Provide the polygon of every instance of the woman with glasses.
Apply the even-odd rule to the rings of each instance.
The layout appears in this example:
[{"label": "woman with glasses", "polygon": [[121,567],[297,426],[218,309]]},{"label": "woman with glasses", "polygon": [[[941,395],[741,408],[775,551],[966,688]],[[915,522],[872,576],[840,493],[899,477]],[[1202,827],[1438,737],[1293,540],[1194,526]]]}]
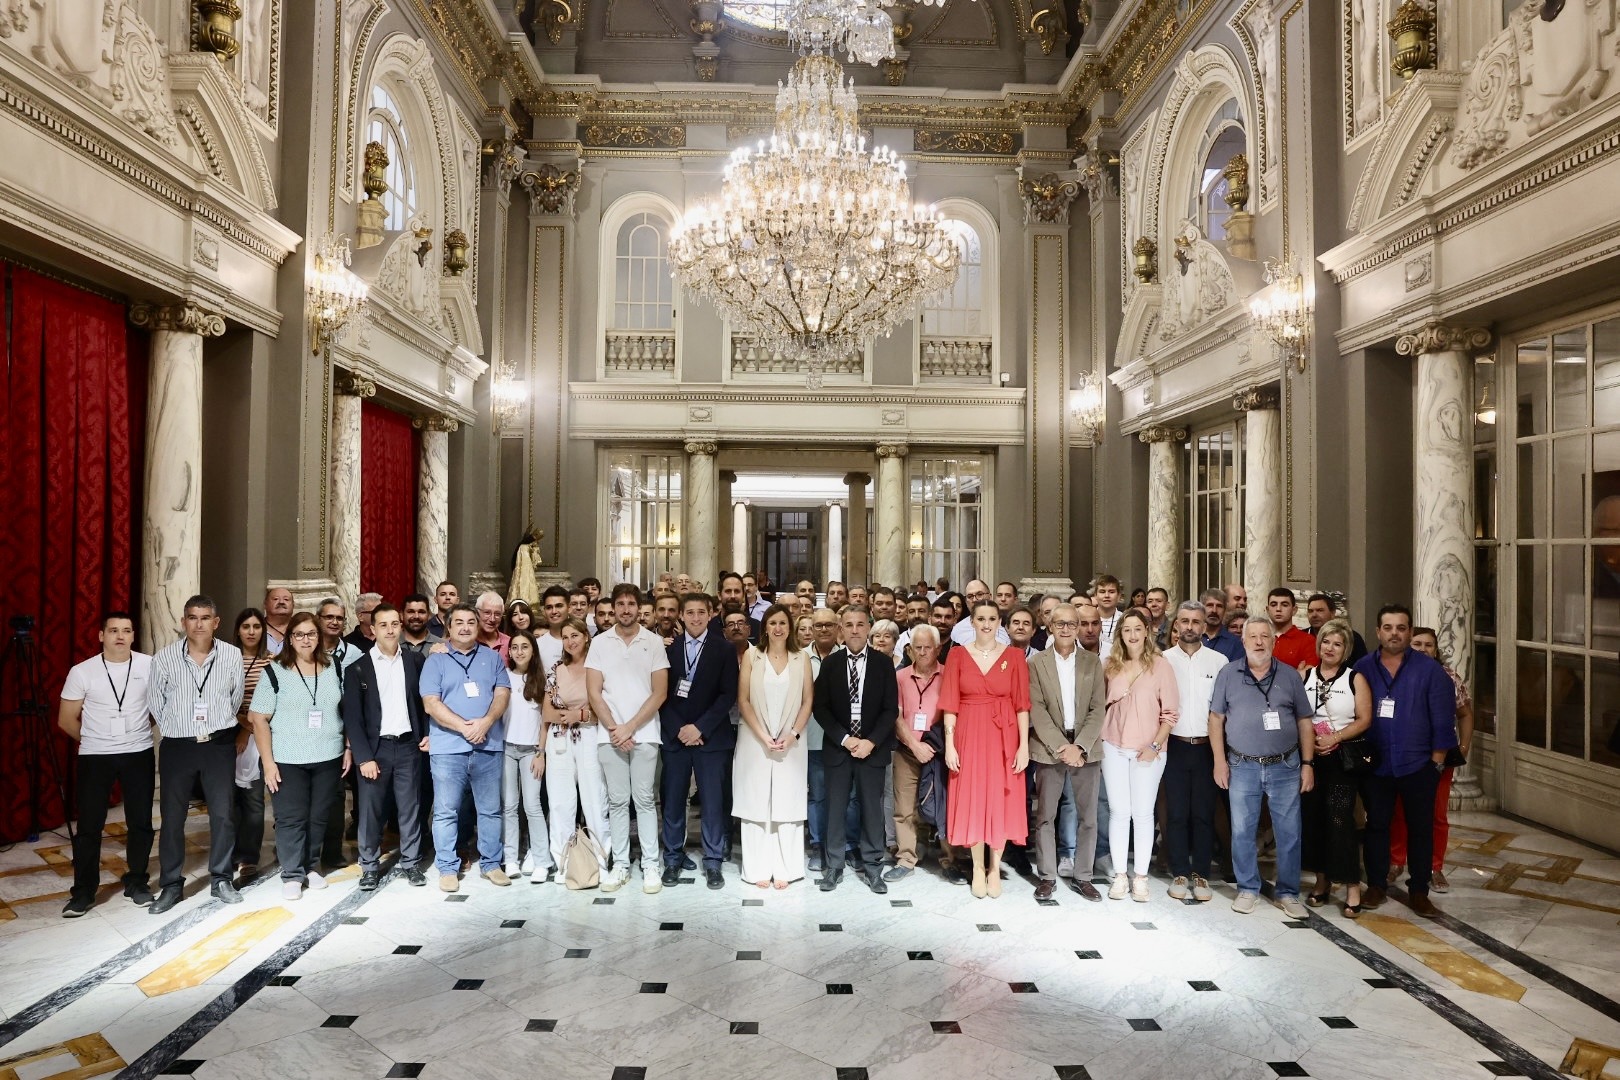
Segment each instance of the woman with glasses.
[{"label": "woman with glasses", "polygon": [[273,659],[267,648],[265,614],[258,609],[250,607],[239,613],[234,621],[233,640],[243,654],[244,674],[243,700],[237,715],[240,728],[236,742],[237,753],[233,812],[235,828],[234,860],[239,878],[250,877],[257,872],[264,831],[264,786],[258,751],[249,717],[249,708],[263,669]]}]

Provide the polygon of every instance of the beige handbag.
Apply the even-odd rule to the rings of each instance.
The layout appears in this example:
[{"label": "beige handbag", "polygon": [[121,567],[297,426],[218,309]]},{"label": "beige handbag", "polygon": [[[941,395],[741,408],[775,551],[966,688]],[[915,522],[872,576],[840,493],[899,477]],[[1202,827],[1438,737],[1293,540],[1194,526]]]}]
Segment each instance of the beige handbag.
[{"label": "beige handbag", "polygon": [[580,825],[566,843],[563,853],[564,883],[569,890],[583,890],[599,887],[600,869],[605,861],[605,855],[599,841],[586,826]]}]

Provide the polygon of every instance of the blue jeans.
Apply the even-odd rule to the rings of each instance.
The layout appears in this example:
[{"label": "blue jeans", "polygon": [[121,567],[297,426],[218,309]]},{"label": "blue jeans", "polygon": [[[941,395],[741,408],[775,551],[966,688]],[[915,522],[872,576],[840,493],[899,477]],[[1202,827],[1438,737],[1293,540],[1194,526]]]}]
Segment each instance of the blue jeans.
[{"label": "blue jeans", "polygon": [[822,848],[826,824],[826,784],[821,750],[812,750],[807,753],[809,757],[808,778],[808,820],[809,844],[812,849]]},{"label": "blue jeans", "polygon": [[501,792],[504,752],[475,749],[465,753],[431,754],[430,761],[434,794],[432,826],[436,866],[441,875],[457,873],[461,867],[457,851],[457,824],[464,793],[470,788],[476,812],[477,844],[481,871],[487,872],[501,867],[504,848]]},{"label": "blue jeans", "polygon": [[1277,854],[1276,898],[1298,897],[1300,889],[1302,823],[1300,797],[1301,772],[1298,751],[1288,753],[1281,764],[1264,765],[1230,756],[1231,851],[1234,874],[1239,891],[1258,895],[1261,888],[1256,837],[1263,795],[1269,803]]},{"label": "blue jeans", "polygon": [[[1058,803],[1055,827],[1056,833],[1056,851],[1059,859],[1072,859],[1075,854],[1078,825],[1078,816],[1069,775],[1065,774],[1062,792]],[[1087,867],[1081,880],[1088,880],[1091,868]]]}]

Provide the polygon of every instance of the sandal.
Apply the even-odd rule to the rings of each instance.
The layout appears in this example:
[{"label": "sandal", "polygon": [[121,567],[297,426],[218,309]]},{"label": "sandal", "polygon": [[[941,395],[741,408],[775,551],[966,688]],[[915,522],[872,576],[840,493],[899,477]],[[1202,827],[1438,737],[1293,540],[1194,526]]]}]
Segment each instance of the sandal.
[{"label": "sandal", "polygon": [[1344,914],[1347,919],[1357,919],[1363,911],[1363,905],[1359,904],[1353,905],[1346,904],[1344,907]]},{"label": "sandal", "polygon": [[1306,896],[1306,902],[1309,907],[1315,908],[1320,907],[1327,903],[1331,895],[1331,891],[1322,893],[1311,893]]}]

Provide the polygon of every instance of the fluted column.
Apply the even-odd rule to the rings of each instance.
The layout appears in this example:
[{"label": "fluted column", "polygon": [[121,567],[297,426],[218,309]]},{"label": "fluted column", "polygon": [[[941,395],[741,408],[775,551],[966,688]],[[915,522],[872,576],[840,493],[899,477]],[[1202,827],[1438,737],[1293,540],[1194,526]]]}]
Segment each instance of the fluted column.
[{"label": "fluted column", "polygon": [[158,305],[142,303],[131,306],[130,321],[151,331],[147,411],[142,544],[141,649],[151,653],[178,637],[185,600],[201,591],[200,550],[202,439],[202,366],[204,338],[223,335],[224,319],[190,304]]},{"label": "fluted column", "polygon": [[686,461],[686,485],[683,497],[685,522],[682,543],[682,564],[687,573],[707,589],[716,589],[717,564],[716,442],[703,440],[689,440],[685,443]]},{"label": "fluted column", "polygon": [[1234,407],[1245,414],[1245,439],[1243,453],[1244,481],[1244,585],[1249,597],[1252,611],[1258,611],[1270,589],[1282,583],[1281,540],[1282,521],[1280,445],[1281,441],[1281,421],[1278,390],[1274,385],[1241,390],[1234,396]]},{"label": "fluted column", "polygon": [[[1473,541],[1475,518],[1473,497],[1472,402],[1473,356],[1488,347],[1493,337],[1488,329],[1434,322],[1397,339],[1398,353],[1417,357],[1414,472],[1414,616],[1417,624],[1435,628],[1439,650],[1466,683],[1472,683],[1472,640],[1475,587]],[[1470,765],[1455,773],[1451,805],[1462,810],[1489,808],[1475,769]]]},{"label": "fluted column", "polygon": [[421,432],[418,472],[416,544],[416,580],[418,590],[431,596],[439,583],[448,577],[449,473],[448,435],[458,429],[458,422],[452,417],[434,414],[413,418],[413,426]]},{"label": "fluted column", "polygon": [[871,479],[870,474],[863,472],[851,472],[843,478],[848,490],[847,513],[848,526],[847,562],[846,573],[850,583],[867,584],[871,578],[866,526],[867,518],[866,488]]},{"label": "fluted column", "polygon": [[904,443],[882,443],[877,446],[878,470],[876,497],[876,558],[871,579],[893,588],[898,586],[904,574],[904,562],[908,503],[905,464],[908,448]]},{"label": "fluted column", "polygon": [[1182,544],[1184,498],[1182,470],[1182,445],[1187,437],[1187,429],[1154,424],[1138,432],[1140,440],[1149,446],[1148,535],[1148,586],[1165,588],[1173,603],[1184,598],[1182,571],[1185,563]]},{"label": "fluted column", "polygon": [[[716,507],[719,516],[716,527],[717,538],[717,565],[720,570],[735,570],[738,574],[743,572],[736,554],[733,524],[731,516],[732,498],[732,487],[737,478],[737,472],[730,470],[722,470],[718,473],[719,485]],[[717,596],[719,585],[718,581],[710,583],[710,588]]]},{"label": "fluted column", "polygon": [[371,379],[350,372],[339,371],[335,374],[330,443],[330,506],[332,570],[338,596],[346,605],[352,617],[360,589],[361,551],[361,500],[362,488],[361,465],[361,425],[362,401],[376,395],[376,385]]}]

